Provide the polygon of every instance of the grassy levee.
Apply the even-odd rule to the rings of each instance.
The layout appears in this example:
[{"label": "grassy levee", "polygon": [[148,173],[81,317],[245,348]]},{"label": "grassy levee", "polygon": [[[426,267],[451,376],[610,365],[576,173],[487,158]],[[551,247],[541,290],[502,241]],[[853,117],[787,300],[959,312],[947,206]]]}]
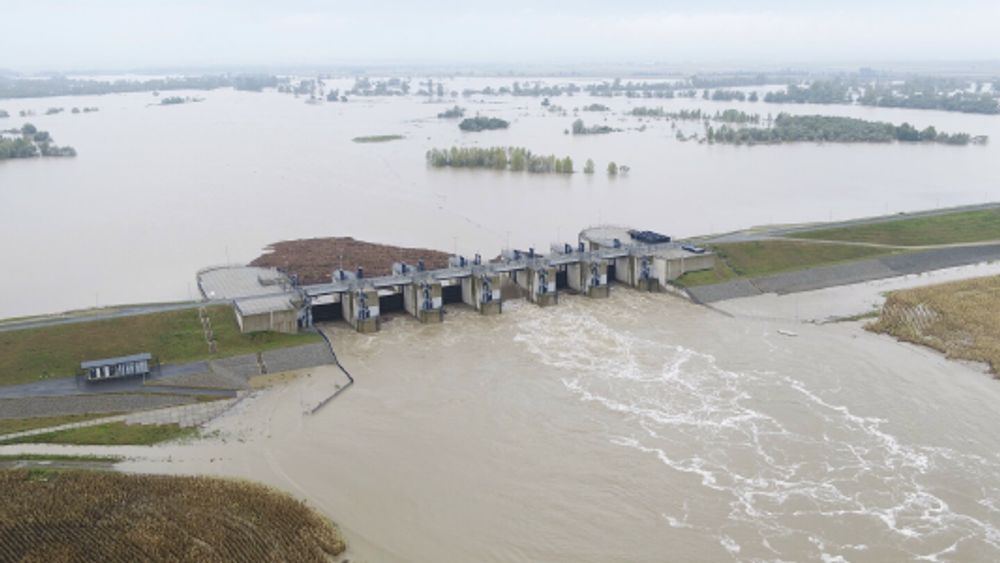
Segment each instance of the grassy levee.
[{"label": "grassy levee", "polygon": [[111,423],[60,430],[25,436],[1,442],[2,445],[17,444],[53,444],[76,445],[150,445],[196,435],[197,428],[185,428],[175,424],[141,424],[129,425],[123,422],[113,422]]},{"label": "grassy levee", "polygon": [[241,335],[231,306],[221,305],[208,308],[217,345],[217,354],[210,354],[203,333],[197,308],[13,331],[0,332],[0,386],[32,382],[48,378],[70,376],[77,372],[81,361],[150,351],[162,363],[175,363],[238,355],[318,341],[320,336],[310,333],[292,335],[270,332]]},{"label": "grassy levee", "polygon": [[870,330],[891,335],[901,340],[930,347],[945,353],[948,357],[987,363],[995,375],[1000,375],[1000,275],[896,291],[889,293],[878,319],[865,327]]},{"label": "grassy levee", "polygon": [[250,482],[202,477],[135,475],[104,471],[48,471],[22,470],[0,471],[0,490],[4,490],[4,502],[0,503],[0,561],[106,561],[110,562],[143,561],[306,561],[327,562],[344,552],[345,545],[335,525],[300,501],[278,491]]},{"label": "grassy levee", "polygon": [[80,414],[56,416],[49,416],[12,419],[0,419],[0,435],[56,426],[113,416],[117,413],[95,413],[93,414]]},{"label": "grassy levee", "polygon": [[718,258],[715,269],[685,274],[676,281],[679,285],[690,287],[724,282],[732,279],[760,277],[778,273],[875,257],[892,253],[893,250],[884,248],[774,239],[769,239],[751,242],[727,243],[711,245]]},{"label": "grassy levee", "polygon": [[835,241],[872,243],[903,246],[921,246],[941,244],[952,244],[1000,240],[1000,208],[951,213],[922,217],[902,218],[881,222],[854,226],[808,231],[795,233],[793,237]]}]

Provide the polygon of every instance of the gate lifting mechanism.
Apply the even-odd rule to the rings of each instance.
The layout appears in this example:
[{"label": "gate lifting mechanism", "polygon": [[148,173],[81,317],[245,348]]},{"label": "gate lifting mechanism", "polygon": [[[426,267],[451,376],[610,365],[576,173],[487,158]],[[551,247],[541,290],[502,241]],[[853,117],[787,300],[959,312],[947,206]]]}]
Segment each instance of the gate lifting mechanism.
[{"label": "gate lifting mechanism", "polygon": [[357,293],[358,301],[357,320],[362,321],[367,320],[371,317],[371,313],[367,301],[366,293],[362,290],[358,290]]},{"label": "gate lifting mechanism", "polygon": [[482,292],[481,299],[482,303],[491,303],[493,300],[493,296],[491,283],[489,279],[486,275],[482,275],[481,278],[482,288]]},{"label": "gate lifting mechanism", "polygon": [[591,276],[590,280],[591,284],[591,287],[599,287],[601,284],[599,269],[597,262],[591,262],[590,267],[590,272]]},{"label": "gate lifting mechanism", "polygon": [[643,280],[649,280],[651,276],[649,261],[646,257],[643,257],[641,261],[640,274],[640,278]]},{"label": "gate lifting mechanism", "polygon": [[538,276],[539,282],[538,293],[543,294],[548,294],[547,271],[539,271]]},{"label": "gate lifting mechanism", "polygon": [[422,310],[428,311],[433,309],[433,301],[432,296],[431,289],[430,285],[426,282],[421,282],[421,289],[422,301],[421,306]]}]

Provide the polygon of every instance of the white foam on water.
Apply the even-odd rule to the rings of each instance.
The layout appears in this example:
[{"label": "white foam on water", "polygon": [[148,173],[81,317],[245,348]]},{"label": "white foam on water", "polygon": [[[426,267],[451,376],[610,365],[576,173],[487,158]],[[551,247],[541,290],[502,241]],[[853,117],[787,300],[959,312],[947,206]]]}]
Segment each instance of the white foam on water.
[{"label": "white foam on water", "polygon": [[[548,367],[558,368],[563,385],[581,400],[621,415],[626,429],[608,433],[611,443],[653,456],[673,471],[693,475],[704,488],[729,498],[726,520],[758,531],[763,547],[781,557],[795,558],[801,554],[781,554],[768,539],[801,533],[817,548],[814,556],[825,561],[846,561],[840,552],[866,550],[873,541],[885,541],[886,531],[894,547],[912,556],[935,559],[956,550],[961,542],[971,541],[1000,558],[1000,532],[991,521],[957,511],[925,485],[925,476],[961,471],[966,475],[992,476],[995,461],[945,448],[904,443],[884,429],[887,419],[857,415],[848,406],[827,400],[802,380],[790,375],[751,371],[735,372],[721,368],[713,356],[674,344],[658,342],[610,326],[597,318],[593,309],[569,306],[557,315],[529,315],[519,323],[516,340]],[[829,522],[830,526],[843,526],[845,519],[856,519],[855,527],[872,530],[865,543],[837,544],[823,525],[804,528],[803,520]],[[779,396],[805,406],[811,427],[767,413],[767,403],[755,398]],[[663,512],[664,521],[672,528],[692,528],[687,512],[682,518]],[[995,513],[1000,505],[995,482],[980,505]],[[730,554],[740,553],[740,546],[729,535],[715,536]],[[729,458],[737,449],[741,454],[738,463]],[[822,428],[821,436],[807,429]]]}]

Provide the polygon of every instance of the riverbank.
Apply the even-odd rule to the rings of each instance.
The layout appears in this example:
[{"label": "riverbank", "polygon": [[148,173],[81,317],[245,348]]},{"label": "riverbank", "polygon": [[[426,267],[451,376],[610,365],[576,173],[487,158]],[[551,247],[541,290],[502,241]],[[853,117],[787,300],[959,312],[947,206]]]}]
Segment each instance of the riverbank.
[{"label": "riverbank", "polygon": [[[81,452],[128,457],[119,467],[131,472],[232,476],[262,481],[307,501],[342,526],[352,561],[654,561],[669,553],[678,559],[753,558],[883,560],[913,559],[949,549],[959,559],[993,559],[1000,551],[988,540],[997,532],[989,508],[1000,481],[993,468],[1000,441],[989,433],[967,441],[968,429],[1000,422],[993,406],[1000,397],[1000,386],[974,368],[864,330],[858,322],[821,324],[828,303],[849,314],[866,311],[884,289],[944,279],[934,274],[782,296],[769,295],[721,303],[713,310],[665,295],[620,290],[604,301],[569,295],[549,310],[514,301],[496,318],[457,308],[445,324],[428,326],[404,316],[394,317],[377,336],[361,335],[338,325],[329,327],[340,358],[359,383],[314,415],[306,414],[314,401],[335,389],[341,375],[331,366],[258,393],[205,425],[201,440],[150,447],[5,446],[0,452]],[[993,266],[977,266],[948,274],[968,277]],[[948,417],[927,417],[926,412],[948,412]]]},{"label": "riverbank", "polygon": [[0,483],[5,495],[0,507],[0,519],[7,524],[0,528],[0,558],[12,560],[101,560],[106,561],[167,560],[228,561],[241,560],[334,561],[346,549],[336,526],[317,513],[286,495],[254,483],[197,477],[134,475],[96,470],[44,469],[37,467],[24,470],[0,470]]},{"label": "riverbank", "polygon": [[890,292],[877,320],[868,325],[869,330],[890,335],[901,340],[930,347],[945,354],[950,358],[987,363],[995,376],[1000,378],[1000,276],[991,276]]}]

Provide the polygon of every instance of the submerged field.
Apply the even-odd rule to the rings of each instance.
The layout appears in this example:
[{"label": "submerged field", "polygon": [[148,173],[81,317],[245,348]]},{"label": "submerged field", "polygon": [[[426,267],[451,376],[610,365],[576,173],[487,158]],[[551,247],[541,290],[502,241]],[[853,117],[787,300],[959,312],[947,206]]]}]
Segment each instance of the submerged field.
[{"label": "submerged field", "polygon": [[228,306],[207,307],[217,345],[217,353],[210,354],[197,309],[190,309],[22,330],[0,332],[0,385],[11,385],[76,374],[80,361],[146,352],[152,353],[161,363],[174,363],[237,355],[315,341],[320,338],[314,334],[240,333],[232,308]]},{"label": "submerged field", "polygon": [[346,548],[335,525],[302,503],[266,487],[252,483],[197,477],[175,477],[80,471],[61,472],[16,470],[0,472],[0,488],[5,492],[0,507],[0,561],[204,561],[329,561]]},{"label": "submerged field", "polygon": [[870,330],[888,334],[902,340],[931,347],[945,353],[952,358],[988,363],[995,375],[1000,375],[1000,275],[890,292],[878,320],[867,326]]}]

